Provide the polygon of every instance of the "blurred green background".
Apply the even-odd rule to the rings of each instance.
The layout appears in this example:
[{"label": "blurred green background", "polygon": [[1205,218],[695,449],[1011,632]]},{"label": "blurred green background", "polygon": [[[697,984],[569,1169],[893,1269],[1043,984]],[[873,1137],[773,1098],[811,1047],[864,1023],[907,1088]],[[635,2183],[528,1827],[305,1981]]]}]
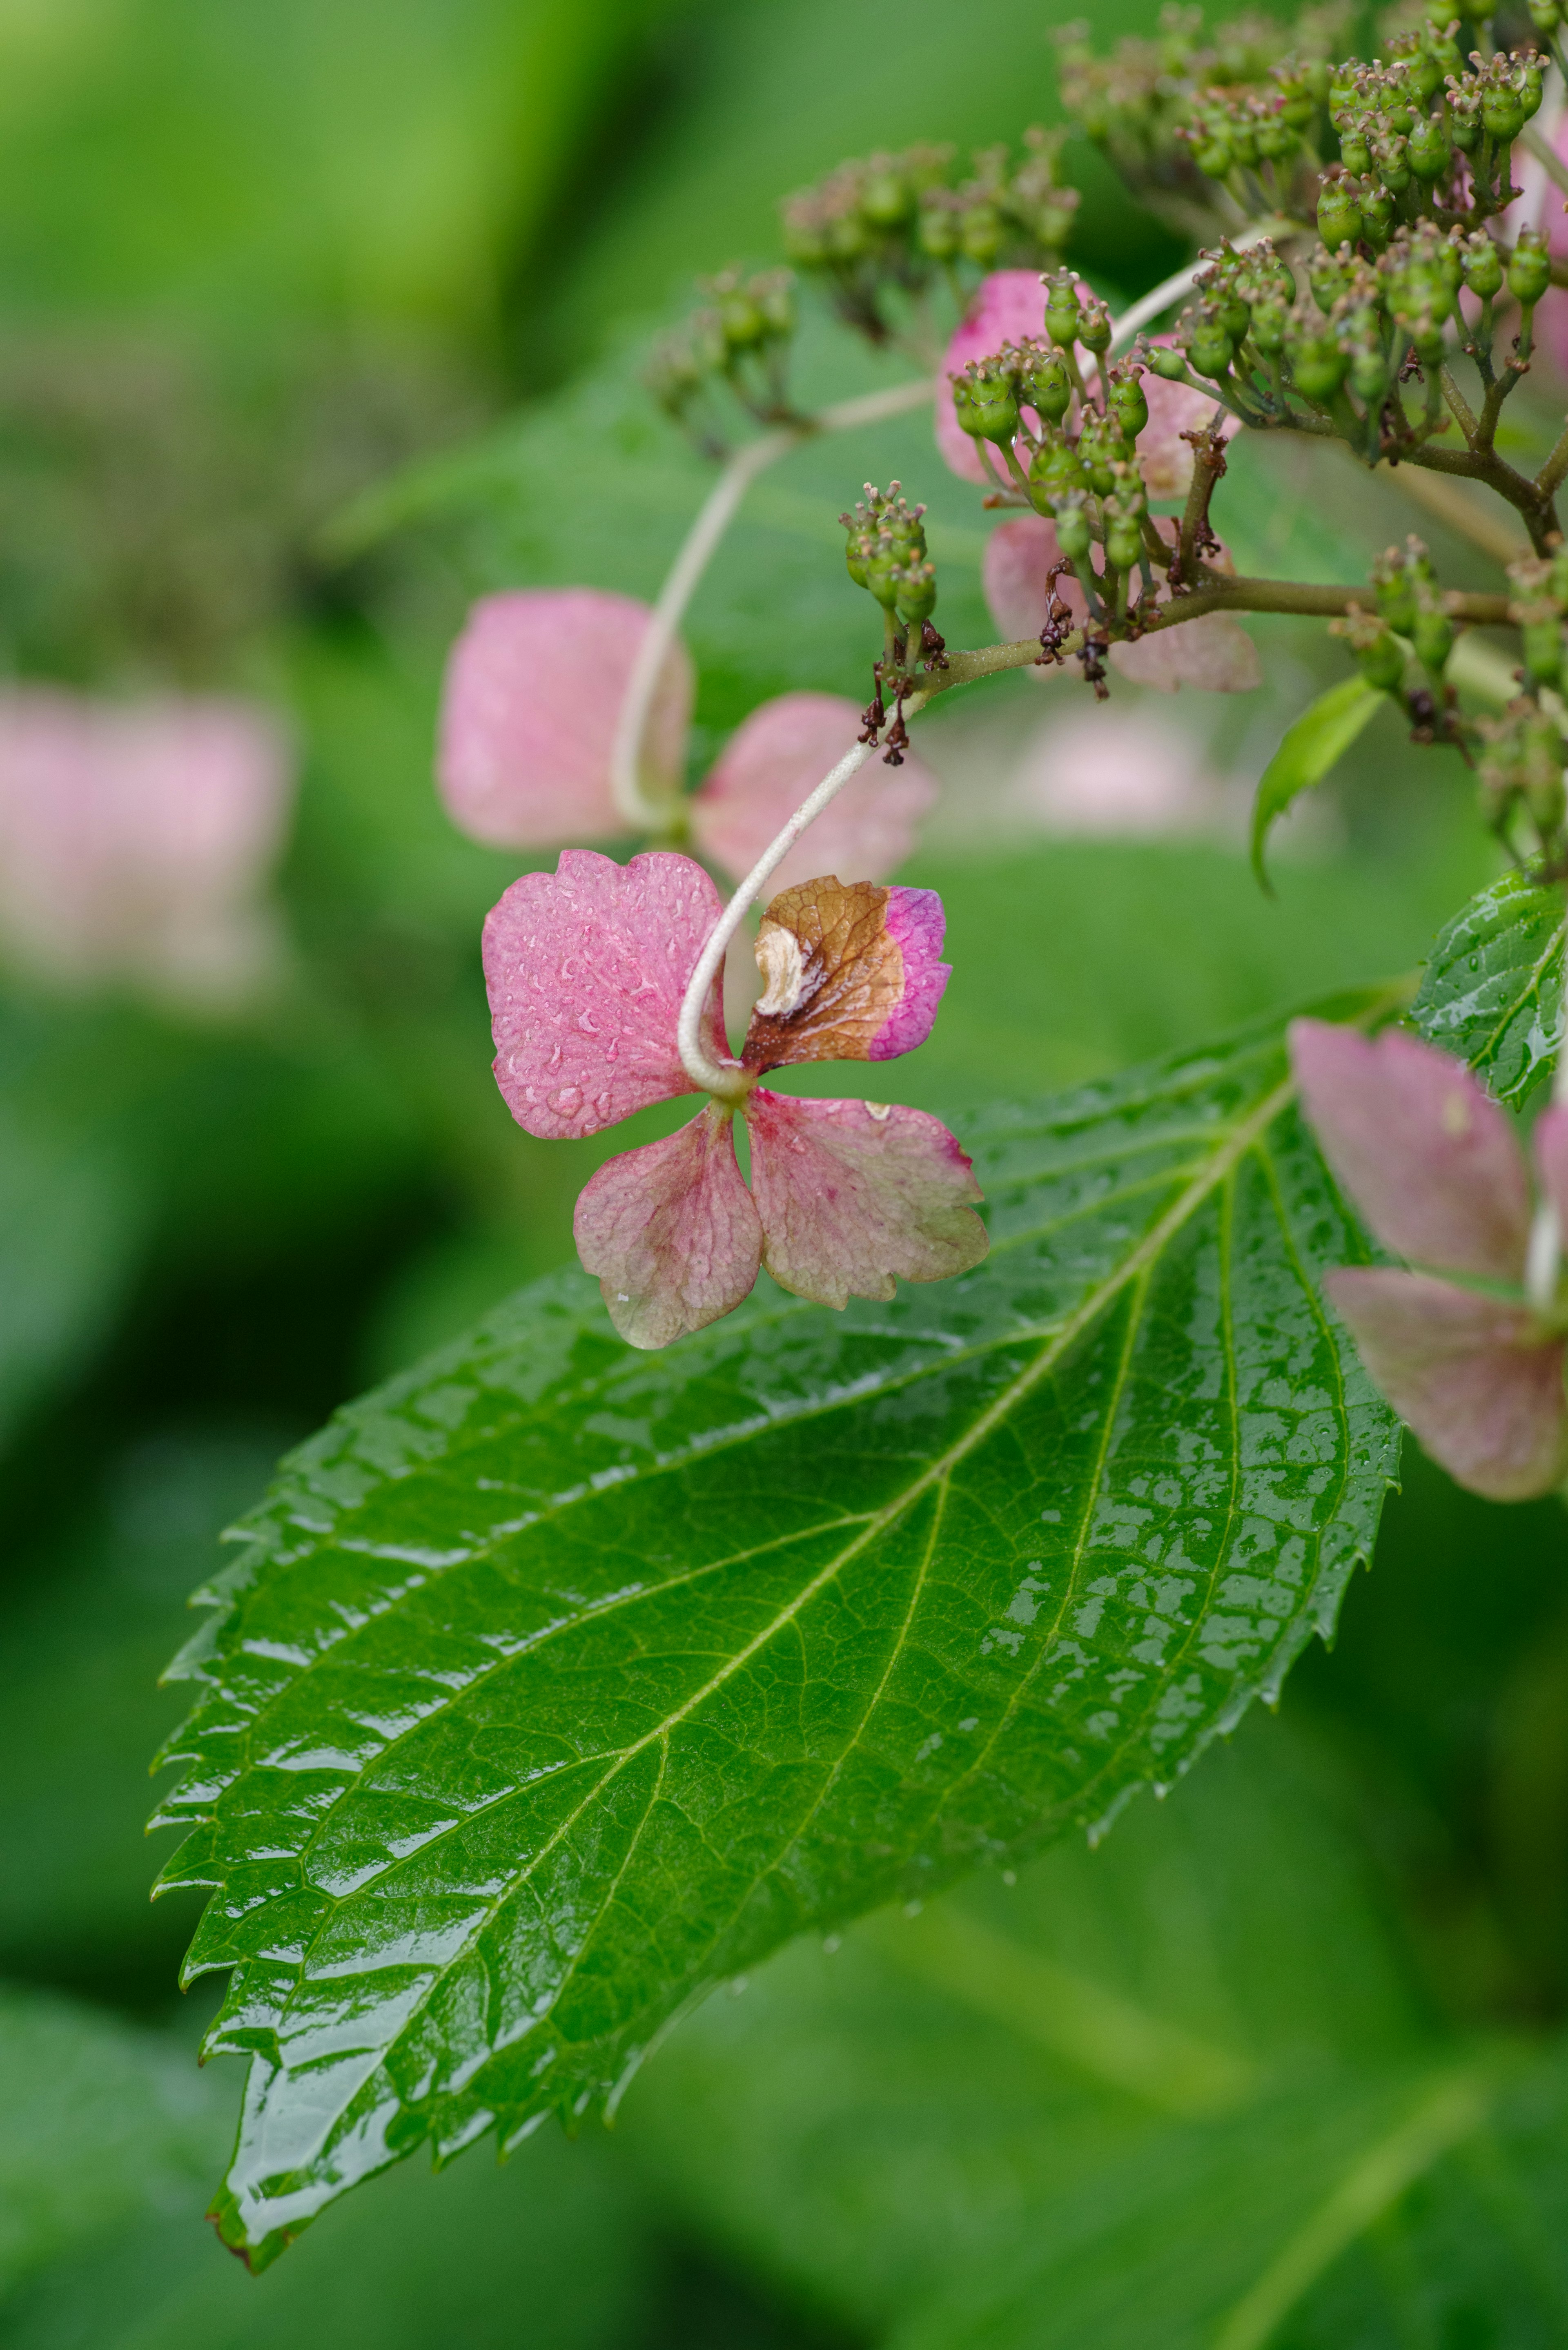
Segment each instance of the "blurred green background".
[{"label": "blurred green background", "polygon": [[[223,1523],[254,1498],[277,1452],[359,1388],[449,1336],[507,1287],[569,1259],[572,1199],[605,1146],[543,1146],[514,1128],[491,1083],[477,929],[517,863],[459,839],[433,798],[431,743],[442,658],[471,594],[493,584],[579,579],[652,593],[704,480],[636,388],[636,343],[716,266],[772,257],[774,199],[847,153],[920,136],[992,141],[1054,113],[1048,9],[836,0],[0,0],[0,659],[9,675],[117,693],[170,687],[252,694],[286,720],[302,785],[279,887],[287,950],[276,985],[238,1014],[6,977],[0,1025],[0,2350],[377,2344],[639,2350],[865,2344],[1198,2344],[1246,2282],[1247,2246],[1311,2222],[1372,2147],[1488,2083],[1491,2171],[1443,2161],[1322,2252],[1270,2340],[1460,2349],[1568,2340],[1563,2103],[1548,2051],[1568,2000],[1568,1612],[1561,1511],[1488,1509],[1416,1461],[1340,1640],[1160,1808],[1141,1803],[1107,1841],[777,1962],[684,2025],[628,2098],[617,2130],[378,2183],[253,2284],[202,2230],[238,2088],[192,2063],[202,1996],[173,1993],[189,1906],[148,1906],[147,1759],[180,1710],[156,1685]],[[1490,872],[1462,776],[1375,728],[1262,899],[1233,837],[1245,794],[1290,715],[1342,659],[1318,633],[1259,622],[1269,683],[1235,704],[1159,703],[1154,719],[1231,813],[1181,839],[1055,837],[1023,818],[1007,779],[1047,771],[1080,688],[1012,680],[927,729],[946,799],[910,874],[944,893],[955,975],[935,1039],[897,1073],[897,1097],[951,1111],[1080,1079],[1332,986],[1415,966],[1437,925]],[[700,763],[756,700],[790,683],[857,691],[871,650],[832,519],[868,470],[929,497],[950,637],[979,630],[982,517],[912,421],[797,453],[754,498],[693,610]],[[1348,579],[1415,518],[1386,484],[1241,452],[1222,518],[1242,566]],[[1080,265],[1116,299],[1157,279],[1174,253],[1079,144]],[[806,380],[848,391],[888,374],[810,321]],[[1430,532],[1449,583],[1491,584],[1483,561]],[[1100,39],[1154,20],[1130,0],[1095,11]]]}]

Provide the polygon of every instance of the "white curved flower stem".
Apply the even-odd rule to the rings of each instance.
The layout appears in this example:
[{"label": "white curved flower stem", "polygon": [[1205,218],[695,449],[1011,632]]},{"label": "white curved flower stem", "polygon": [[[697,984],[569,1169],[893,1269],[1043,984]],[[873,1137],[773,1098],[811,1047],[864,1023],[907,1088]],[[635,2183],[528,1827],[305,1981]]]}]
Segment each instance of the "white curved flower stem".
[{"label": "white curved flower stem", "polygon": [[618,719],[611,755],[612,793],[616,809],[631,829],[658,830],[667,823],[670,808],[649,801],[643,789],[640,769],[643,743],[660,675],[693,594],[752,484],[764,472],[807,439],[899,415],[933,399],[937,386],[933,379],[920,379],[827,407],[813,418],[769,432],[738,450],[727,460],[681,546],[661,589],[638,651]]},{"label": "white curved flower stem", "polygon": [[[856,743],[802,804],[740,884],[707,941],[690,980],[680,1014],[677,1039],[681,1062],[695,1085],[721,1100],[734,1103],[743,1100],[752,1084],[734,1063],[722,1065],[710,1060],[701,1043],[702,1009],[728,947],[775,869],[808,827],[880,747],[876,743]],[[928,697],[922,691],[904,702],[906,719],[916,714]]]}]

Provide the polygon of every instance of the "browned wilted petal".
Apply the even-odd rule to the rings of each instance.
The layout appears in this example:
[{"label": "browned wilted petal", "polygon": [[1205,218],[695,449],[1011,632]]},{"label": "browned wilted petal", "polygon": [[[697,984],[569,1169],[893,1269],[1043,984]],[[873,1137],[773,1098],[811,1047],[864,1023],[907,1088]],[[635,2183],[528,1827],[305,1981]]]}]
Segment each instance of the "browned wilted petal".
[{"label": "browned wilted petal", "polygon": [[945,920],[937,892],[864,882],[848,885],[825,876],[784,891],[770,903],[762,920],[755,951],[764,991],[753,1014],[742,1060],[750,1072],[820,1059],[888,1059],[913,1048],[929,1033],[950,969],[940,961]]}]

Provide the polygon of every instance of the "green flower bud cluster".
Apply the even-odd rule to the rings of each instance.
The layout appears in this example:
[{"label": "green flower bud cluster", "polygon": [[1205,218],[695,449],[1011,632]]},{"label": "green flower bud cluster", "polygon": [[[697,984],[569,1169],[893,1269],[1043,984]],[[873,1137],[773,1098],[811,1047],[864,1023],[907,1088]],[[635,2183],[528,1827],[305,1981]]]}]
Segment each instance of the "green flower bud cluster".
[{"label": "green flower bud cluster", "polygon": [[984,150],[972,157],[972,175],[954,182],[955,149],[925,145],[846,161],[815,186],[793,193],[781,206],[786,253],[795,266],[825,280],[841,317],[875,341],[886,340],[893,327],[893,297],[918,294],[938,271],[986,272],[1006,262],[1038,266],[1058,255],[1071,230],[1079,194],[1063,179],[1062,152],[1065,133],[1035,129],[1025,132],[1023,160],[1015,162],[1006,146]]},{"label": "green flower bud cluster", "polygon": [[1425,544],[1414,535],[1408,536],[1403,548],[1390,547],[1373,565],[1371,577],[1378,617],[1400,635],[1412,639],[1422,598],[1435,592],[1438,578]]},{"label": "green flower bud cluster", "polygon": [[1122,460],[1110,466],[1111,482],[1102,504],[1102,519],[1106,566],[1112,570],[1131,571],[1145,556],[1142,521],[1148,510],[1147,492],[1135,465]]},{"label": "green flower bud cluster", "polygon": [[1403,646],[1384,619],[1353,605],[1345,618],[1329,622],[1329,631],[1346,644],[1355,658],[1363,677],[1373,688],[1402,697],[1407,656]]},{"label": "green flower bud cluster", "polygon": [[691,431],[705,452],[720,454],[723,444],[716,416],[707,408],[707,397],[723,381],[758,421],[775,422],[791,413],[787,391],[787,359],[797,322],[793,273],[779,269],[748,275],[734,268],[701,284],[710,302],[657,342],[643,378],[657,402],[678,422]]},{"label": "green flower bud cluster", "polygon": [[1568,638],[1563,625],[1568,619],[1568,549],[1559,545],[1549,558],[1524,557],[1508,567],[1511,591],[1510,618],[1521,629],[1525,674],[1532,691],[1546,687],[1561,692],[1564,684]]},{"label": "green flower bud cluster", "polygon": [[907,629],[918,631],[935,608],[937,599],[936,573],[928,556],[923,524],[924,505],[910,506],[901,494],[900,483],[893,481],[885,494],[869,483],[852,513],[842,514],[838,519],[846,531],[846,568],[855,584],[867,590],[889,615],[896,614]]},{"label": "green flower bud cluster", "polygon": [[[1253,354],[1272,358],[1284,348],[1297,293],[1293,274],[1268,239],[1238,255],[1227,243],[1203,256],[1212,265],[1196,282],[1199,301],[1180,316],[1177,337],[1195,373],[1221,381],[1250,343]],[[1154,353],[1150,360],[1160,373],[1173,375],[1178,371]]]},{"label": "green flower bud cluster", "polygon": [[1492,215],[1509,201],[1508,150],[1542,103],[1542,61],[1528,52],[1472,58],[1467,71],[1454,37],[1455,23],[1443,21],[1440,8],[1417,29],[1390,40],[1386,59],[1337,69],[1328,108],[1339,145],[1341,171],[1324,178],[1318,205],[1318,232],[1331,249],[1364,242],[1379,251],[1397,224],[1441,209],[1452,217],[1457,161],[1462,157],[1469,169],[1468,212],[1473,223]]},{"label": "green flower bud cluster", "polygon": [[1521,814],[1527,817],[1550,869],[1560,869],[1563,858],[1564,823],[1568,809],[1563,770],[1567,747],[1557,721],[1528,697],[1520,697],[1499,719],[1478,719],[1475,726],[1484,746],[1479,766],[1482,816],[1506,842]]}]

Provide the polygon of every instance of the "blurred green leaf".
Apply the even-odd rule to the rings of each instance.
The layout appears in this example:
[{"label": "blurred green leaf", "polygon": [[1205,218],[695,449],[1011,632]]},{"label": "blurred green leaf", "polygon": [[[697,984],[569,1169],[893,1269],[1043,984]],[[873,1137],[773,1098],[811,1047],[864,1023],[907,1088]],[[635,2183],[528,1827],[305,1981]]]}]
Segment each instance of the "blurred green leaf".
[{"label": "blurred green leaf", "polygon": [[1563,1027],[1564,899],[1562,886],[1532,887],[1520,874],[1508,872],[1448,922],[1433,947],[1410,1017],[1424,1035],[1469,1062],[1498,1099],[1523,1105],[1551,1075],[1561,1045]]},{"label": "blurred green leaf", "polygon": [[1272,889],[1263,859],[1270,829],[1303,790],[1320,783],[1360,734],[1386,697],[1357,675],[1324,691],[1289,728],[1260,780],[1253,809],[1251,848],[1253,871],[1264,889]]},{"label": "blurred green leaf", "polygon": [[191,2209],[202,2178],[226,2140],[232,2106],[223,2085],[194,2072],[184,2051],[161,2035],[135,2031],[54,1995],[0,1986],[0,2299],[31,2272],[87,2241],[126,2225]]},{"label": "blurred green leaf", "polygon": [[219,2205],[224,2235],[265,2260],[336,2195],[429,2137],[446,2151],[614,2095],[665,2021],[699,1989],[800,1930],[950,1877],[982,1856],[1109,1819],[1136,1785],[1168,1782],[1332,1620],[1354,1563],[1368,1552],[1397,1449],[1397,1430],[1323,1314],[1316,1274],[1361,1250],[1295,1114],[1279,1027],[1027,1111],[994,1112],[968,1136],[992,1208],[994,1253],[975,1274],[835,1319],[789,1300],[752,1308],[652,1360],[622,1349],[580,1279],[540,1284],[426,1367],[348,1410],[296,1458],[207,1597],[217,1612],[179,1668],[208,1687],[170,1753],[188,1773],[160,1817],[194,1829],[166,1880],[213,1889],[188,1965],[237,1970],[210,2044],[256,2058],[242,2147]]}]

